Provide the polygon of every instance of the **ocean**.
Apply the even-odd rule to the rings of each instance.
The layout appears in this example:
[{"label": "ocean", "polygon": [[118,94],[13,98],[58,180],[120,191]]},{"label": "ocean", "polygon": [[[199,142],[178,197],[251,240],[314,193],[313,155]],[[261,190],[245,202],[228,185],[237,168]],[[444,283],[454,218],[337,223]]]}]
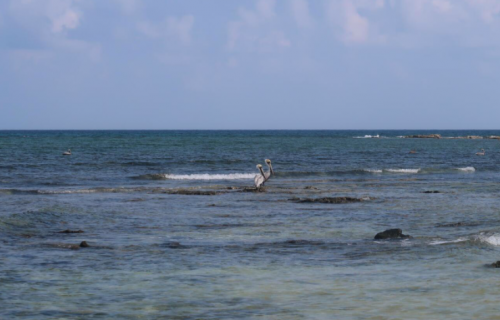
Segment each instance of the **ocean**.
[{"label": "ocean", "polygon": [[[0,319],[500,319],[500,291],[497,286],[500,270],[490,265],[500,259],[500,139],[408,139],[407,135],[437,133],[443,137],[500,136],[500,131],[426,131],[410,130],[326,131],[0,131]],[[258,163],[266,167],[264,159],[271,159],[275,173],[260,192],[252,191]],[[412,238],[384,240],[373,240],[377,233],[397,227]],[[345,197],[357,199],[346,203],[314,203],[315,199]],[[71,156],[61,154],[71,148]],[[485,156],[475,155],[484,148]],[[84,240],[89,247],[78,246]]]}]

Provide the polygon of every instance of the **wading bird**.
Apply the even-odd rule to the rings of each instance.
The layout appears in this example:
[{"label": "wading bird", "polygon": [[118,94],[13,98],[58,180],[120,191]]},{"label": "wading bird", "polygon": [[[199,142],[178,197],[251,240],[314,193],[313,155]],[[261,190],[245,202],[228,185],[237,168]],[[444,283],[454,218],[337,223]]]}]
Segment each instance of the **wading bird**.
[{"label": "wading bird", "polygon": [[265,161],[267,166],[269,167],[269,171],[265,172],[265,181],[267,181],[273,174],[274,176],[274,172],[272,166],[271,161],[270,159],[266,159]]},{"label": "wading bird", "polygon": [[255,187],[260,190],[261,186],[263,185],[266,180],[264,172],[261,164],[259,164],[256,166],[259,171],[260,171],[260,174],[256,175],[254,179]]}]

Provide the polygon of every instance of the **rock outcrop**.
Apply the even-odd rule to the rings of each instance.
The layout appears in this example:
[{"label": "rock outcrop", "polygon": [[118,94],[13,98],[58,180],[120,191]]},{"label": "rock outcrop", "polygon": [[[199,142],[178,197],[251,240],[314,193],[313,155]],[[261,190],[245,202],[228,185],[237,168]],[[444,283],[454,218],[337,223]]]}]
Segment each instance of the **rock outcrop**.
[{"label": "rock outcrop", "polygon": [[427,135],[413,135],[405,136],[405,138],[412,138],[429,139],[441,139],[441,135],[439,134],[429,134]]},{"label": "rock outcrop", "polygon": [[84,231],[82,230],[74,230],[66,229],[68,230],[64,230],[57,233],[61,233],[70,234],[75,233],[84,233]]},{"label": "rock outcrop", "polygon": [[389,229],[382,232],[376,234],[374,238],[375,240],[390,239],[406,239],[411,237],[411,236],[403,234],[401,229]]},{"label": "rock outcrop", "polygon": [[288,200],[293,201],[294,201],[298,203],[322,203],[339,204],[348,203],[361,202],[368,199],[355,198],[349,197],[324,197],[322,198],[292,198]]}]

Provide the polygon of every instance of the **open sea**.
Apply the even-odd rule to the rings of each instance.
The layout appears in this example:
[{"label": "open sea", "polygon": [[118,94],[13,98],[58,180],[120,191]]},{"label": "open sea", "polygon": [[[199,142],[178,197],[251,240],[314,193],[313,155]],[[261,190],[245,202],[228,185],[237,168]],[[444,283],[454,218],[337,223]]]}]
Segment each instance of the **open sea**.
[{"label": "open sea", "polygon": [[[500,139],[404,139],[403,135],[437,133],[444,137],[500,135],[500,131],[373,131],[0,131],[0,319],[428,319],[500,319],[500,270],[490,266],[500,259]],[[275,173],[261,192],[251,192],[258,162],[265,166],[264,158],[271,159]],[[377,232],[399,227],[411,239],[373,240]],[[363,200],[351,203],[300,202],[324,197],[351,197]],[[485,156],[474,155],[484,148]],[[61,155],[70,148],[72,156]],[[84,240],[90,247],[77,246]],[[84,232],[60,233],[66,230]]]}]

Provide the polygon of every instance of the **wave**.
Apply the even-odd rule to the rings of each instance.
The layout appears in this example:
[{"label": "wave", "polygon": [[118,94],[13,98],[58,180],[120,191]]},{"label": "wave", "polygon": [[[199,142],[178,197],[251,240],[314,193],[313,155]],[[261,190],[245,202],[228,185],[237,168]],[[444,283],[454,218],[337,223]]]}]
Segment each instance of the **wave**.
[{"label": "wave", "polygon": [[465,172],[474,172],[477,170],[473,167],[464,167],[462,168],[457,168],[457,170]]},{"label": "wave", "polygon": [[469,240],[470,239],[464,238],[457,238],[459,239],[451,240],[436,240],[429,243],[431,245],[436,245],[449,244],[454,243],[465,242]]},{"label": "wave", "polygon": [[486,244],[494,246],[500,246],[500,234],[496,233],[481,233],[478,235],[470,236],[466,237],[462,237],[452,240],[438,240],[432,241],[428,244],[433,245],[439,245],[466,242],[470,241],[472,243],[479,243]]},{"label": "wave", "polygon": [[383,173],[383,170],[375,169],[364,169],[363,171],[371,173]]},{"label": "wave", "polygon": [[385,171],[393,173],[419,173],[421,169],[420,168],[418,169],[385,169]]},{"label": "wave", "polygon": [[357,136],[353,138],[356,138],[360,139],[369,138],[380,138],[380,135],[367,135],[363,136]]},{"label": "wave", "polygon": [[148,174],[135,177],[133,179],[148,180],[242,180],[253,179],[257,173],[234,173],[232,174],[186,174],[182,175],[178,174]]},{"label": "wave", "polygon": [[480,242],[489,244],[495,246],[500,246],[500,234],[488,234],[482,233],[475,237],[475,241],[476,240]]}]

